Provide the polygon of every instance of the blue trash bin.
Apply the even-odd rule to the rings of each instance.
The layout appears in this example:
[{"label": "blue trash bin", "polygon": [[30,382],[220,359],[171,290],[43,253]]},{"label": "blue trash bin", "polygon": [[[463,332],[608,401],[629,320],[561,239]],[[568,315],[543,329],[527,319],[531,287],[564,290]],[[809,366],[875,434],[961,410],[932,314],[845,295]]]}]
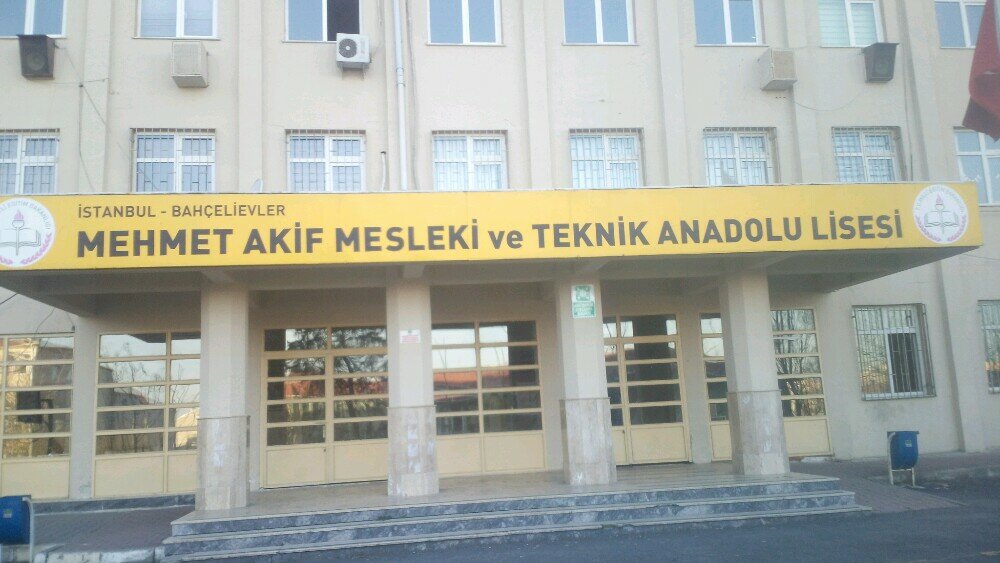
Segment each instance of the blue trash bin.
[{"label": "blue trash bin", "polygon": [[917,437],[920,432],[914,431],[891,431],[887,433],[889,443],[890,482],[894,484],[893,476],[895,471],[910,471],[911,475],[911,484],[915,485],[915,466],[918,460],[918,441]]},{"label": "blue trash bin", "polygon": [[31,544],[31,496],[0,496],[0,545]]}]

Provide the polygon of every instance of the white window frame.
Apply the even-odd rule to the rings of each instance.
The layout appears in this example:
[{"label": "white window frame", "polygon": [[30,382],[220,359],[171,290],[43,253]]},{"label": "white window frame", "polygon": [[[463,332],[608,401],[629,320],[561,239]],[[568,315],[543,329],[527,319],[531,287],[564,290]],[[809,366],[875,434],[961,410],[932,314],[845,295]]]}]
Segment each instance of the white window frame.
[{"label": "white window frame", "polygon": [[[706,140],[711,137],[730,137],[734,142],[735,153],[732,157],[736,160],[737,185],[767,185],[777,183],[777,166],[775,160],[774,139],[774,130],[770,128],[708,128],[703,131],[703,148]],[[763,138],[766,156],[765,164],[768,181],[763,184],[750,184],[744,176],[741,165],[743,161],[753,162],[760,162],[760,158],[746,156],[741,150],[740,142],[741,138]],[[709,156],[706,152],[704,156],[706,179],[706,183],[710,185],[725,185],[723,184],[711,184],[709,180],[711,173],[709,166]]]},{"label": "white window frame", "polygon": [[[36,0],[25,0],[26,4],[25,9],[25,20],[22,29],[23,34],[29,35],[34,33],[34,18],[35,14]],[[67,18],[67,0],[62,0],[63,3],[61,28],[59,34],[49,34],[48,37],[57,38],[65,38]],[[16,36],[0,36],[1,37],[17,37]]]},{"label": "white window frame", "polygon": [[[284,41],[295,43],[336,43],[336,40],[328,40],[328,26],[329,22],[328,20],[329,0],[321,0],[321,6],[322,28],[322,40],[300,39],[293,39],[289,37],[289,9],[288,4],[289,0],[284,0],[285,6],[285,34]],[[358,6],[358,20],[359,32],[362,33],[364,29],[363,0],[357,0]]]},{"label": "white window frame", "polygon": [[[0,163],[16,165],[14,195],[24,195],[24,169],[29,166],[53,166],[52,185],[52,193],[57,193],[58,179],[59,135],[58,130],[0,130],[0,136],[13,136],[17,138],[16,152],[13,159],[6,159],[0,158]],[[26,157],[26,151],[27,139],[48,139],[54,142],[55,154],[51,156],[42,156]]]},{"label": "white window frame", "polygon": [[[1000,201],[993,201],[993,189],[1000,191],[1000,186],[994,186],[989,163],[990,158],[1000,159],[1000,149],[989,150],[987,143],[988,142],[986,134],[967,129],[957,128],[955,131],[955,146],[959,169],[960,174],[965,181],[974,181],[967,178],[962,169],[961,157],[978,157],[981,163],[986,184],[986,196],[987,200],[979,202],[981,206],[996,206],[1000,205]],[[980,150],[976,152],[970,151],[962,151],[958,144],[958,133],[972,133],[978,135]]]},{"label": "white window frame", "polygon": [[[963,34],[965,41],[965,46],[945,46],[940,44],[940,37],[939,40],[939,47],[946,49],[965,49],[970,48],[974,49],[976,45],[977,37],[971,37],[970,33],[967,9],[969,5],[984,6],[984,13],[983,17],[986,17],[985,8],[985,0],[934,0],[935,9],[938,3],[947,4],[959,4]],[[941,25],[936,21],[936,25]]]},{"label": "white window frame", "polygon": [[[288,131],[286,137],[286,155],[287,167],[286,190],[290,193],[355,193],[367,191],[366,158],[366,145],[364,133],[356,132],[292,131]],[[292,170],[292,163],[323,163],[323,190],[317,191],[302,190],[298,191],[294,189]],[[360,186],[358,190],[333,190],[332,166],[357,166],[360,171]],[[323,156],[319,158],[301,157],[292,157],[291,148],[291,140],[296,139],[320,139],[324,140],[323,149]],[[332,156],[333,143],[337,141],[360,141],[360,155],[356,157],[345,156],[337,157]]]},{"label": "white window frame", "polygon": [[[713,46],[728,45],[735,46],[764,45],[762,30],[762,16],[760,0],[752,0],[753,4],[754,23],[755,33],[757,40],[753,42],[734,42],[732,38],[732,25],[730,5],[730,0],[722,0],[723,7],[724,27],[726,41],[724,44],[710,43],[696,43],[700,46]],[[696,30],[696,42],[697,40],[697,29]],[[697,26],[697,20],[694,24]]]},{"label": "white window frame", "polygon": [[[216,193],[216,164],[217,142],[215,132],[210,130],[143,130],[134,130],[132,144],[132,176],[131,189],[132,193],[151,194],[184,193]],[[171,190],[166,192],[152,191],[141,191],[137,190],[138,174],[138,164],[143,163],[157,163],[169,162],[173,164],[173,185]],[[162,158],[140,157],[138,153],[139,139],[144,136],[155,137],[173,136],[172,158]],[[212,189],[207,192],[199,192],[187,191],[183,189],[183,165],[209,165],[209,179]],[[184,139],[209,139],[213,142],[210,156],[183,156],[183,143]]]},{"label": "white window frame", "polygon": [[[886,350],[886,376],[887,390],[883,392],[874,392],[864,389],[864,384],[862,380],[862,398],[866,400],[920,398],[936,396],[932,373],[926,322],[926,310],[922,304],[906,304],[902,305],[855,306],[851,314],[856,316],[858,309],[878,309],[882,325],[879,329],[861,330],[855,321],[854,328],[858,349],[859,362],[863,362],[861,356],[860,335],[881,336]],[[922,390],[896,392],[889,338],[889,334],[914,334],[917,347],[914,352]],[[913,327],[890,327],[889,316],[891,310],[911,309],[914,322]]]},{"label": "white window frame", "polygon": [[446,43],[433,41],[432,20],[430,5],[431,0],[427,0],[427,44],[436,46],[441,45],[502,45],[501,5],[501,0],[492,0],[494,11],[494,26],[495,40],[491,42],[472,42],[471,35],[469,13],[469,0],[461,0],[461,13],[463,38],[461,43]]},{"label": "white window frame", "polygon": [[[863,183],[871,183],[871,174],[869,164],[870,159],[883,159],[891,157],[895,182],[904,181],[900,163],[901,158],[900,151],[900,135],[896,129],[889,127],[833,127],[832,133],[834,160],[834,167],[837,174],[838,182],[846,182],[840,178],[840,168],[837,162],[838,157],[861,157],[863,164],[865,177]],[[836,137],[838,133],[859,133],[861,152],[837,153]],[[891,151],[887,153],[871,153],[866,151],[865,139],[867,135],[879,136],[888,135],[892,144]]]},{"label": "white window frame", "polygon": [[[1000,315],[987,314],[987,309],[993,307],[1000,308],[1000,300],[985,300],[979,302],[979,309],[981,324],[981,329],[983,333],[984,343],[984,351],[987,368],[986,372],[988,391],[991,393],[1000,393],[1000,381],[995,385],[990,381],[988,365],[990,363],[988,337],[989,331],[1000,331]],[[1000,362],[1000,357],[992,360]]]},{"label": "white window frame", "polygon": [[884,31],[880,9],[879,0],[842,0],[845,6],[846,22],[848,33],[849,45],[826,45],[821,43],[821,47],[834,47],[863,48],[869,46],[858,44],[855,34],[853,8],[855,4],[867,4],[872,6],[875,21],[876,33],[876,42],[880,42],[884,41]]},{"label": "white window frame", "polygon": [[563,1],[563,17],[564,45],[636,45],[635,34],[633,0],[625,0],[627,31],[628,37],[626,41],[605,41],[604,37],[603,22],[603,0],[593,0],[595,5],[595,17],[596,41],[593,43],[570,42],[567,37],[565,10],[565,1]]},{"label": "white window frame", "polygon": [[[638,183],[634,188],[645,186],[644,174],[643,141],[641,130],[622,130],[618,131],[596,130],[572,130],[570,134],[570,155],[571,175],[572,177],[572,142],[575,137],[601,137],[603,145],[603,159],[605,179],[605,185],[611,174],[612,164],[636,162]],[[637,150],[635,159],[610,159],[610,140],[614,138],[624,138],[626,137],[635,139]],[[586,188],[578,187],[571,177],[573,184],[573,189],[605,189],[606,185],[599,188]],[[634,189],[628,187],[624,188],[607,188],[610,189]]]},{"label": "white window frame", "polygon": [[[434,132],[432,136],[432,145],[431,149],[432,161],[432,183],[435,191],[500,191],[509,189],[508,180],[508,153],[505,133],[472,132],[468,133],[456,132]],[[454,188],[438,188],[435,176],[436,163],[455,163],[464,162],[466,166],[466,186],[465,190]],[[435,140],[445,138],[464,139],[466,146],[466,157],[464,161],[446,160],[439,159],[434,150]],[[476,164],[500,165],[501,173],[501,180],[499,189],[482,188],[475,185],[475,168]],[[500,161],[490,160],[479,160],[475,159],[474,143],[478,140],[500,141],[503,156]]]},{"label": "white window frame", "polygon": [[174,0],[177,7],[176,11],[175,34],[169,37],[149,36],[142,35],[142,6],[143,0],[137,0],[136,21],[136,29],[135,38],[144,39],[218,39],[218,0],[212,0],[212,32],[210,36],[190,35],[184,35],[184,24],[185,16],[184,12],[185,4],[184,0]]}]

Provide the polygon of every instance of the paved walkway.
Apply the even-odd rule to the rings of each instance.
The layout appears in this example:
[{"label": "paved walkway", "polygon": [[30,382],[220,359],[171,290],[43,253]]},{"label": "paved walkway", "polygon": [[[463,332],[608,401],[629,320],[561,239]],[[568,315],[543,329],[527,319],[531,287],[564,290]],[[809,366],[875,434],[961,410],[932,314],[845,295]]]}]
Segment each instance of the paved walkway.
[{"label": "paved walkway", "polygon": [[[151,561],[156,547],[170,534],[170,522],[190,512],[192,507],[123,510],[39,515],[37,519],[39,545],[60,545],[49,553],[48,561],[98,561],[93,555],[98,552],[116,552],[115,561]],[[855,492],[859,503],[873,508],[875,512],[888,513],[957,507],[962,504],[943,497],[900,486],[891,487],[888,483],[884,458],[846,462],[832,461],[813,463],[792,463],[794,472],[841,478],[843,489]],[[921,456],[917,483],[926,482],[936,476],[991,467],[1000,469],[1000,450],[983,454],[934,454]],[[680,468],[693,466],[674,466]]]}]

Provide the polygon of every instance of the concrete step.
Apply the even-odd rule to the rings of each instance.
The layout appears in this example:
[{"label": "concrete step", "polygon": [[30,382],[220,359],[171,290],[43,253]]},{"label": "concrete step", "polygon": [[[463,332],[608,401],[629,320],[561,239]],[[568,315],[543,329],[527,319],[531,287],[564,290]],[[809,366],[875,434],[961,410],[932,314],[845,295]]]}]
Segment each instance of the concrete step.
[{"label": "concrete step", "polygon": [[305,545],[242,549],[167,556],[165,562],[200,561],[230,559],[252,560],[256,558],[266,559],[285,554],[351,550],[353,556],[374,555],[376,551],[401,546],[422,544],[432,547],[446,547],[455,545],[484,544],[512,539],[525,540],[554,536],[583,537],[613,528],[634,528],[639,529],[660,527],[674,529],[707,525],[720,527],[749,525],[784,519],[804,519],[856,515],[866,513],[869,509],[856,505],[819,508],[806,508],[721,514],[709,516],[661,518],[567,525],[540,526],[441,533],[348,542],[330,542]]},{"label": "concrete step", "polygon": [[515,529],[561,527],[641,521],[665,521],[681,519],[701,519],[733,514],[846,508],[855,506],[853,493],[842,491],[819,491],[791,494],[763,495],[729,498],[711,498],[674,501],[636,502],[610,505],[497,511],[471,514],[452,514],[333,524],[298,526],[274,529],[189,535],[169,538],[163,543],[168,556],[237,550],[270,549],[313,544],[347,544],[403,538]]},{"label": "concrete step", "polygon": [[830,478],[818,478],[813,480],[795,481],[778,481],[769,483],[679,488],[656,488],[645,490],[605,493],[585,493],[444,503],[436,503],[363,509],[332,510],[271,515],[265,517],[255,516],[192,520],[184,518],[172,523],[172,535],[176,537],[201,534],[220,533],[367,522],[381,522],[406,518],[426,517],[557,508],[615,505],[650,502],[680,502],[688,500],[738,498],[763,495],[767,496],[836,491],[839,487],[839,480]]}]

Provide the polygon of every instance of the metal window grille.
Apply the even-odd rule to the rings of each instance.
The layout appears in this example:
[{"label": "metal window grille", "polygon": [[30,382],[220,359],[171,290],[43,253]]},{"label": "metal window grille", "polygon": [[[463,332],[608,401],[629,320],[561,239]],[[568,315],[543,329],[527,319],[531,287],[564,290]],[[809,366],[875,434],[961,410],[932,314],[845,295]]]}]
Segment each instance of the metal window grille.
[{"label": "metal window grille", "polygon": [[756,128],[722,129],[711,128],[704,131],[704,142],[706,173],[706,180],[709,185],[757,185],[774,183],[776,179],[773,151],[774,130],[769,128]]},{"label": "metal window grille", "polygon": [[821,41],[824,46],[849,46],[864,47],[880,40],[882,35],[878,5],[875,0],[819,0],[819,14],[821,33]]},{"label": "metal window grille", "polygon": [[360,192],[365,190],[366,182],[365,173],[366,150],[364,133],[360,131],[289,131],[287,137],[288,179],[288,189],[293,192]]},{"label": "metal window grille", "polygon": [[507,161],[505,133],[485,133],[463,134],[450,132],[441,132],[433,134],[433,161],[434,189],[441,191],[480,190],[498,190],[507,188]]},{"label": "metal window grille", "polygon": [[216,21],[217,9],[216,0],[139,0],[138,17],[138,37],[217,37]]},{"label": "metal window grille", "polygon": [[937,0],[935,4],[939,32],[942,47],[975,47],[977,41],[980,24],[985,10],[985,0]]},{"label": "metal window grille", "polygon": [[138,193],[189,193],[214,191],[215,181],[215,136],[212,130],[134,130],[133,135],[134,173],[134,191]]},{"label": "metal window grille", "polygon": [[930,365],[926,334],[926,314],[922,305],[894,305],[890,306],[860,306],[854,308],[853,315],[858,345],[862,393],[864,400],[890,399],[931,396],[935,394]]},{"label": "metal window grille", "polygon": [[54,193],[57,186],[58,130],[10,131],[0,130],[0,194],[6,195]]},{"label": "metal window grille", "polygon": [[985,366],[989,391],[993,393],[1000,393],[1000,300],[980,301],[979,306],[984,337],[985,351]]},{"label": "metal window grille", "polygon": [[643,186],[641,150],[641,134],[639,130],[571,130],[570,145],[573,189],[628,188]]},{"label": "metal window grille", "polygon": [[891,128],[833,128],[833,138],[838,179],[841,182],[864,183],[895,182],[901,178],[898,150],[899,138],[898,130]]},{"label": "metal window grille", "polygon": [[960,171],[963,180],[977,182],[978,198],[981,204],[1000,204],[1000,140],[994,140],[987,135],[970,130],[956,129],[955,134],[956,149]]}]

